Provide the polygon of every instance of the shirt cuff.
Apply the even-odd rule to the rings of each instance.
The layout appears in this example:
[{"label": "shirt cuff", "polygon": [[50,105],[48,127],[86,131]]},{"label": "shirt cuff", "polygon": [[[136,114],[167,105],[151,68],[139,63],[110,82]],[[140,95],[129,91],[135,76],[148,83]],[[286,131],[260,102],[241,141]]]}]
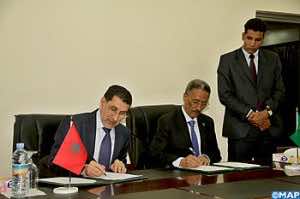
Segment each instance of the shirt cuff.
[{"label": "shirt cuff", "polygon": [[85,165],[81,172],[81,176],[85,177],[89,177],[88,176],[85,171]]},{"label": "shirt cuff", "polygon": [[180,167],[180,163],[183,158],[184,157],[180,157],[178,158],[172,162],[172,165],[175,167]]},{"label": "shirt cuff", "polygon": [[248,118],[253,111],[254,110],[250,109],[246,116],[246,119],[248,119]]}]

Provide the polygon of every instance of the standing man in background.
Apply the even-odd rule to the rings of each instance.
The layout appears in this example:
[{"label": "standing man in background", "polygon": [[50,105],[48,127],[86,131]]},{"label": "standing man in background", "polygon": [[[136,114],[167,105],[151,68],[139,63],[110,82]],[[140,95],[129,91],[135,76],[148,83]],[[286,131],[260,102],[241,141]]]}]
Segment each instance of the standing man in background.
[{"label": "standing man in background", "polygon": [[225,107],[225,112],[223,128],[223,136],[228,138],[228,161],[236,161],[247,162],[254,161],[260,164],[268,165],[272,163],[272,153],[276,150],[275,139],[282,131],[282,120],[279,114],[279,106],[283,99],[285,90],[281,74],[281,63],[278,55],[273,52],[261,49],[260,48],[262,44],[266,30],[266,25],[262,20],[254,18],[247,21],[244,27],[244,32],[242,33],[243,47],[223,55],[220,58],[218,70],[218,92],[220,101]]},{"label": "standing man in background", "polygon": [[[126,117],[129,108],[132,103],[132,97],[129,91],[123,87],[118,85],[114,85],[109,87],[99,102],[99,109],[89,113],[83,113],[72,116],[72,120],[75,124],[88,154],[88,158],[85,166],[82,172],[83,175],[94,177],[103,175],[108,170],[112,170],[113,172],[124,173],[126,172],[126,166],[125,168],[127,151],[129,146],[129,129],[119,123]],[[55,167],[51,170],[56,170],[61,171],[52,162],[66,135],[70,126],[70,117],[66,117],[59,126],[55,136],[55,142],[52,147],[49,159],[49,167]]]},{"label": "standing man in background", "polygon": [[155,165],[159,165],[159,167],[183,167],[192,168],[220,161],[221,157],[216,138],[213,119],[206,115],[201,113],[205,107],[207,107],[211,90],[209,85],[206,82],[196,79],[189,82],[183,95],[183,106],[180,106],[175,110],[162,116],[158,122],[158,129],[154,137],[150,146],[150,153],[153,158]]}]

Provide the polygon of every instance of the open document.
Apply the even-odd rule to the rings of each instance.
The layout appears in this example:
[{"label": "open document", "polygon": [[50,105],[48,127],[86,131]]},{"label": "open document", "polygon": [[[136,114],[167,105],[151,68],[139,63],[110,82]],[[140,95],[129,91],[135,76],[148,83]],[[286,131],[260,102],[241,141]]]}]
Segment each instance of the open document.
[{"label": "open document", "polygon": [[142,177],[142,175],[136,175],[124,173],[118,173],[110,172],[106,172],[106,175],[104,175],[97,177],[93,177],[93,179],[111,180],[126,180],[138,178]]},{"label": "open document", "polygon": [[233,168],[223,167],[215,166],[211,165],[209,166],[201,166],[193,168],[189,168],[181,167],[176,167],[178,168],[186,170],[190,170],[202,172],[207,173],[216,173],[230,171],[234,170]]},{"label": "open document", "polygon": [[238,170],[250,169],[263,168],[263,166],[257,164],[253,164],[238,162],[220,162],[218,163],[214,163],[213,165],[205,166],[200,166],[195,168],[191,168],[177,167],[177,168],[186,170],[190,170],[197,171],[210,174],[217,173],[221,173],[229,171]]},{"label": "open document", "polygon": [[[42,178],[38,180],[39,182],[52,184],[63,185],[68,185],[69,183],[69,177],[53,177],[51,178]],[[82,185],[87,184],[91,184],[96,183],[96,180],[84,178],[75,177],[71,177],[71,179],[70,184],[72,185],[76,184],[76,185],[80,184]]]},{"label": "open document", "polygon": [[262,166],[257,164],[253,164],[238,162],[220,162],[218,163],[214,163],[214,165],[219,166],[232,168],[239,169],[243,169],[258,168]]},{"label": "open document", "polygon": [[[138,180],[144,179],[145,178],[141,175],[125,174],[109,172],[106,172],[106,176],[104,175],[103,175],[99,177],[86,177],[88,178],[82,177],[71,177],[71,181],[70,183],[71,185],[80,186],[90,186],[101,185],[105,185],[123,182]],[[43,178],[39,179],[39,183],[43,183],[57,185],[68,185],[69,183],[69,177],[54,177],[52,178]]]}]

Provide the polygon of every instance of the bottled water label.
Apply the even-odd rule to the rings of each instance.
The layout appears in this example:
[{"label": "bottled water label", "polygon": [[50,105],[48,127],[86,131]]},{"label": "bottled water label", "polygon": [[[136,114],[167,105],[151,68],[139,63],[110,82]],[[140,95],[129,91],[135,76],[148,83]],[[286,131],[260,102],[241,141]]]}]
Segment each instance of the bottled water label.
[{"label": "bottled water label", "polygon": [[29,190],[29,172],[30,164],[26,163],[28,164],[13,164],[12,167],[12,189],[11,187],[12,196],[16,197],[17,198],[21,198],[25,197]]},{"label": "bottled water label", "polygon": [[12,167],[12,173],[13,171],[12,175],[15,176],[26,177],[28,173],[30,166],[30,164],[13,164]]}]

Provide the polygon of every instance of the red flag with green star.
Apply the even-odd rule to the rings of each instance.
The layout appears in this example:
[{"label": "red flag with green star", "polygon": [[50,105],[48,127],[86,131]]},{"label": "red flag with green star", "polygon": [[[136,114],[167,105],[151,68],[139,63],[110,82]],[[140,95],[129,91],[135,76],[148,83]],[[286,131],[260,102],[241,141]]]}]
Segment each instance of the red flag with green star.
[{"label": "red flag with green star", "polygon": [[82,141],[79,133],[74,123],[74,122],[71,121],[70,127],[67,134],[64,139],[64,140],[59,149],[53,161],[53,163],[78,175],[80,174],[86,162],[87,158],[88,155],[85,147]]}]

